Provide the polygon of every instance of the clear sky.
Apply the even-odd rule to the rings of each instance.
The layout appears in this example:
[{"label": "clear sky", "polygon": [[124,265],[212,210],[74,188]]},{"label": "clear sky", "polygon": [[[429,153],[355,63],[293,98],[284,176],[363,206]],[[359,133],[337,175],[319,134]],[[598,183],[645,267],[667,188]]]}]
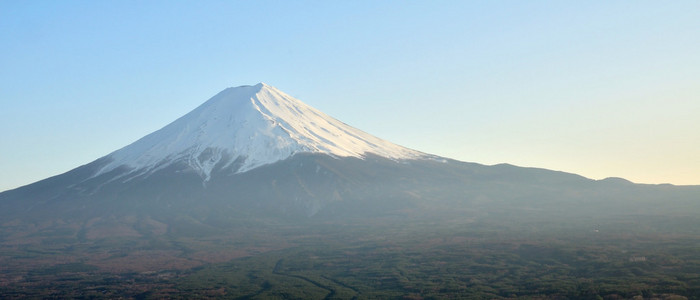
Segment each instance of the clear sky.
[{"label": "clear sky", "polygon": [[422,151],[466,161],[488,164],[507,163],[566,171],[592,178],[621,177],[640,183],[700,184],[700,1],[72,1],[27,1],[3,0],[0,6],[0,191],[56,175],[110,153],[175,120],[226,87],[265,82],[353,126],[393,142]]}]

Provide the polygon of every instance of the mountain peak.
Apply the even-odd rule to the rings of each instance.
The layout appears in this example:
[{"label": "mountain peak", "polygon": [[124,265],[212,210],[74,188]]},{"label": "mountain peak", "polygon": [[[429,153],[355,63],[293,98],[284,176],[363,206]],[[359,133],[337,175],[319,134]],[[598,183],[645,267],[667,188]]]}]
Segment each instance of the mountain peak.
[{"label": "mountain peak", "polygon": [[285,159],[297,153],[320,153],[338,157],[355,157],[362,158],[369,153],[393,159],[412,159],[424,157],[423,153],[396,145],[361,131],[331,117],[265,83],[259,83],[253,86],[242,86],[225,89],[183,117],[129,145],[108,155],[108,163],[97,172],[93,177],[121,168],[127,171],[122,175],[130,178],[141,175],[146,175],[171,165],[178,164],[194,170],[207,182],[214,168],[228,169],[232,172],[244,172],[257,167]]}]

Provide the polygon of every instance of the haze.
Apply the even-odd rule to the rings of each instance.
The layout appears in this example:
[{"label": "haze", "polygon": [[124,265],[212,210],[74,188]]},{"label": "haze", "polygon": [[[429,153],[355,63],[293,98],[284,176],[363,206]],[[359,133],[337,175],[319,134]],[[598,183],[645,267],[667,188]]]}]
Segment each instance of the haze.
[{"label": "haze", "polygon": [[597,179],[615,176],[642,183],[700,184],[700,135],[696,134],[700,126],[700,56],[700,5],[697,1],[529,2],[432,2],[367,1],[337,2],[235,2],[201,1],[196,3],[163,1],[137,2],[49,2],[3,1],[0,5],[0,95],[0,131],[3,139],[0,149],[0,192],[67,171],[114,151],[163,126],[192,109],[225,87],[267,82],[346,123],[403,146],[465,161],[493,164],[504,162],[566,171]]}]

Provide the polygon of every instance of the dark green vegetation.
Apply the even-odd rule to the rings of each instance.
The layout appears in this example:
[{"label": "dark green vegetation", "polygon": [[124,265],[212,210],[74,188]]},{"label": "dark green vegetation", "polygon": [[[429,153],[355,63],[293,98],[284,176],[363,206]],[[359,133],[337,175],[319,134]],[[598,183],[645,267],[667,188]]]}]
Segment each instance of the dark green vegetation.
[{"label": "dark green vegetation", "polygon": [[0,280],[0,293],[4,298],[47,297],[214,298],[251,299],[292,298],[298,299],[447,298],[624,299],[636,297],[670,299],[700,299],[700,217],[667,217],[634,215],[591,221],[580,219],[551,223],[512,214],[483,216],[469,215],[463,212],[448,219],[416,218],[410,221],[390,216],[368,220],[349,221],[343,224],[313,220],[294,224],[271,221],[231,224],[231,230],[203,237],[164,234],[156,236],[89,239],[78,241],[78,232],[56,232],[50,236],[38,236],[40,244],[5,246],[1,249],[3,271]]},{"label": "dark green vegetation", "polygon": [[505,165],[488,166],[445,160],[395,161],[378,157],[338,159],[321,155],[301,155],[240,174],[220,169],[207,182],[181,164],[125,180],[128,170],[118,170],[95,177],[90,176],[105,163],[102,159],[66,173],[14,190],[0,193],[0,298],[145,298],[318,299],[447,298],[617,299],[636,298],[700,299],[700,186],[638,185],[619,179],[591,180],[573,174]]}]

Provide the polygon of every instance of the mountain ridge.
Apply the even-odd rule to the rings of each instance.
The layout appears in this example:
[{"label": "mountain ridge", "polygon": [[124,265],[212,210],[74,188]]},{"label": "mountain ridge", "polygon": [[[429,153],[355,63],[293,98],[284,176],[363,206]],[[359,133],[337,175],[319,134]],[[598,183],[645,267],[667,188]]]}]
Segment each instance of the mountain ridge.
[{"label": "mountain ridge", "polygon": [[[349,126],[264,83],[225,89],[182,117],[137,141],[85,165],[35,183],[0,193],[0,221],[11,219],[92,218],[115,214],[161,216],[161,221],[167,223],[184,215],[190,216],[195,205],[198,219],[211,214],[226,219],[232,214],[292,216],[306,218],[317,216],[347,217],[351,211],[374,214],[403,212],[419,207],[424,211],[440,208],[450,211],[472,211],[524,207],[547,211],[554,209],[567,210],[572,203],[611,201],[617,205],[605,214],[624,212],[624,207],[639,201],[653,202],[660,197],[684,199],[676,203],[695,205],[692,199],[700,186],[684,189],[672,187],[639,185],[619,180],[593,180],[571,173],[501,164],[492,166],[463,162],[428,154],[391,143]],[[668,206],[675,211],[683,211],[676,206]]]}]

